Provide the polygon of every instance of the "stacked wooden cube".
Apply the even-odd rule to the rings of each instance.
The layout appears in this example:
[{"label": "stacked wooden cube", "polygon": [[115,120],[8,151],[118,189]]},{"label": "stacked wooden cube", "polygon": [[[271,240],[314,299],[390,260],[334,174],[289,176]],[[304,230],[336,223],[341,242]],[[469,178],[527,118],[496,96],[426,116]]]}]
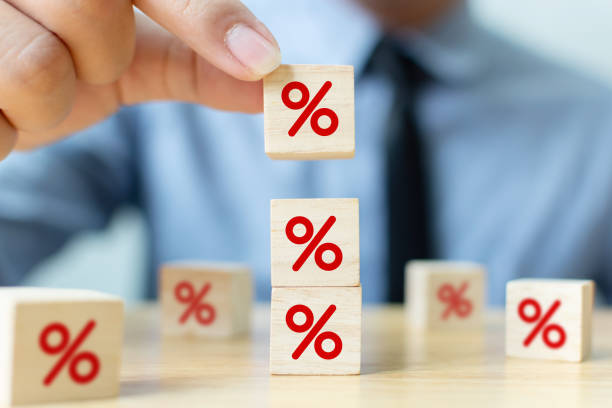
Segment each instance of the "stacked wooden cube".
[{"label": "stacked wooden cube", "polygon": [[[357,199],[280,199],[271,201],[271,307],[270,370],[272,374],[358,374],[360,370],[361,348],[361,312],[362,296],[359,274],[359,207]],[[349,158],[355,154],[353,68],[343,66],[283,65],[264,79],[264,117],[266,144],[266,152],[271,158],[300,160],[340,158]]]}]

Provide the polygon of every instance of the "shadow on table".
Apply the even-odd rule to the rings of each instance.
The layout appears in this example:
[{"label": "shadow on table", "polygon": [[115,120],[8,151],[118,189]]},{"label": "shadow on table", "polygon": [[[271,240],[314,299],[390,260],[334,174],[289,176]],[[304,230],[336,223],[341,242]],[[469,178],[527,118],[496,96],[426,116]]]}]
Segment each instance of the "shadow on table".
[{"label": "shadow on table", "polygon": [[499,346],[489,338],[484,330],[475,330],[439,332],[418,331],[403,327],[394,331],[390,337],[388,333],[378,335],[375,330],[372,335],[364,339],[362,370],[363,375],[399,372],[410,374],[422,371],[452,371],[452,367],[460,367],[479,366],[487,359],[495,358],[499,353],[499,358],[503,358],[503,344]]},{"label": "shadow on table", "polygon": [[155,390],[159,390],[161,387],[161,383],[160,379],[156,378],[155,379],[129,380],[121,382],[121,386],[120,393],[121,396],[135,396],[149,394],[153,393]]}]

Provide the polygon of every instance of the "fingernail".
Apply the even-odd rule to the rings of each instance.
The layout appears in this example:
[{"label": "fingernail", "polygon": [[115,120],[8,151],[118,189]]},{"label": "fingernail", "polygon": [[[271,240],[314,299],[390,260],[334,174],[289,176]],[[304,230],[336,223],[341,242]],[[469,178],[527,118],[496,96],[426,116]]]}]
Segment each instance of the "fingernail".
[{"label": "fingernail", "polygon": [[235,58],[255,74],[262,77],[275,69],[280,65],[281,59],[280,51],[276,45],[272,43],[253,29],[243,24],[235,24],[227,33],[225,39],[226,45]]}]

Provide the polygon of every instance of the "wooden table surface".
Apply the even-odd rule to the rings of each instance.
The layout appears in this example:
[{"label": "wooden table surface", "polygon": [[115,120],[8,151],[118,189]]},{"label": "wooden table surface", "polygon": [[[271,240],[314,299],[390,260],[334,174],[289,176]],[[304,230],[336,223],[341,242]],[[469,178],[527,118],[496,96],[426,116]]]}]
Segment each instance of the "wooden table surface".
[{"label": "wooden table surface", "polygon": [[504,320],[502,310],[488,312],[486,329],[476,332],[427,334],[412,332],[405,327],[403,310],[399,307],[364,307],[362,373],[358,376],[272,376],[268,374],[269,312],[268,306],[258,306],[255,311],[254,328],[250,336],[231,340],[207,340],[199,341],[161,340],[159,334],[159,310],[153,306],[128,307],[120,398],[114,399],[48,405],[44,407],[137,407],[156,408],[258,406],[322,408],[358,406],[379,408],[385,406],[494,407],[551,407],[612,406],[612,310],[597,310],[594,319],[593,356],[581,364],[512,359],[504,357]]}]

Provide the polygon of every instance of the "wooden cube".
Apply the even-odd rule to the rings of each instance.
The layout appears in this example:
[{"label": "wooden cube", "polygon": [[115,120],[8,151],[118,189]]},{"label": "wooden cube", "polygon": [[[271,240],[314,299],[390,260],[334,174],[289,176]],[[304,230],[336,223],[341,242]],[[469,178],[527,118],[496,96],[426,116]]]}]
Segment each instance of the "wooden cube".
[{"label": "wooden cube", "polygon": [[292,65],[282,65],[264,78],[264,125],[266,154],[273,159],[307,160],[353,158],[355,149],[354,112],[354,75],[352,66]]},{"label": "wooden cube", "polygon": [[413,327],[423,329],[443,329],[476,328],[481,326],[483,322],[483,311],[485,303],[485,268],[479,264],[468,262],[436,261],[416,261],[407,263],[405,271],[405,295],[409,319]]},{"label": "wooden cube", "polygon": [[0,288],[0,406],[110,397],[118,396],[124,321],[123,303],[119,298],[93,291],[81,290],[36,288]]},{"label": "wooden cube", "polygon": [[359,204],[357,199],[284,199],[271,201],[271,282],[273,287],[280,286],[355,286],[360,284],[359,267]]},{"label": "wooden cube", "polygon": [[248,267],[240,264],[220,263],[177,262],[164,265],[161,270],[160,295],[162,307],[162,331],[165,336],[229,337],[247,332],[250,327],[253,298],[253,289],[252,274]]},{"label": "wooden cube", "polygon": [[523,279],[507,282],[506,293],[506,356],[579,362],[589,357],[591,347],[592,317],[595,285],[591,280]]},{"label": "wooden cube", "polygon": [[271,299],[270,369],[272,374],[301,374],[306,375],[343,374],[359,374],[361,354],[361,302],[362,296],[361,287],[303,287],[301,288],[273,288]]}]

